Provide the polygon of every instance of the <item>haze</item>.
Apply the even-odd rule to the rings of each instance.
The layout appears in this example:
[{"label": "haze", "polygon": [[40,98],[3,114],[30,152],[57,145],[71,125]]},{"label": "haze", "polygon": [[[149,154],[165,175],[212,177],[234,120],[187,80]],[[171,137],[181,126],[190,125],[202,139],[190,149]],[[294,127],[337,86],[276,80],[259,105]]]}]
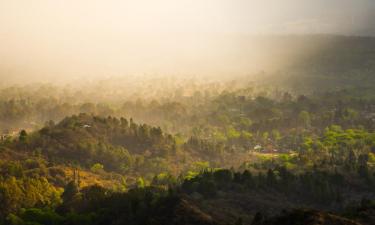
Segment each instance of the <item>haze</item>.
[{"label": "haze", "polygon": [[258,0],[207,0],[203,1],[185,0],[178,1],[168,0],[153,1],[87,0],[74,1],[20,0],[0,0],[0,77],[4,83],[71,80],[73,78],[86,78],[135,75],[159,75],[199,76],[216,75],[243,75],[266,69],[277,68],[296,57],[296,51],[285,58],[259,47],[252,36],[275,35],[304,34],[334,34],[367,36],[375,34],[374,23],[375,2],[370,0],[318,0],[314,1],[288,0],[279,1],[275,0],[262,1]]}]

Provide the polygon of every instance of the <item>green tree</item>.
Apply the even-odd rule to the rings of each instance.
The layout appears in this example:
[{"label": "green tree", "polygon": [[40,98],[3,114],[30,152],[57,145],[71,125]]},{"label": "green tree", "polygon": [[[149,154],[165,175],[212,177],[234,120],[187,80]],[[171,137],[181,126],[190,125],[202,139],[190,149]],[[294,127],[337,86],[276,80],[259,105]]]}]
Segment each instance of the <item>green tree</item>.
[{"label": "green tree", "polygon": [[64,203],[67,203],[73,201],[76,196],[79,192],[79,190],[78,186],[75,181],[72,181],[67,184],[61,197],[62,197]]},{"label": "green tree", "polygon": [[95,163],[95,164],[91,166],[90,170],[95,173],[98,173],[103,171],[104,170],[104,166],[103,165],[99,163]]},{"label": "green tree", "polygon": [[22,143],[26,143],[28,134],[27,133],[25,130],[21,130],[19,134],[19,141]]},{"label": "green tree", "polygon": [[137,187],[140,188],[144,188],[145,186],[145,182],[143,178],[141,177],[140,176],[137,180]]},{"label": "green tree", "polygon": [[298,116],[298,121],[305,127],[303,128],[307,128],[310,127],[311,123],[311,117],[309,112],[305,111],[301,111]]}]

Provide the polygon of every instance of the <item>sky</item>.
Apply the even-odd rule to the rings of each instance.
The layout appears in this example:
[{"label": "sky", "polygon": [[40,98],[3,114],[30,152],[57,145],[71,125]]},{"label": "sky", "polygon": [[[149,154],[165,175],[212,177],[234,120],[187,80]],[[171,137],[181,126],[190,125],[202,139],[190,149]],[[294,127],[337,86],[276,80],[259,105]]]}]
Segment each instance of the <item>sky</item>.
[{"label": "sky", "polygon": [[[235,64],[241,56],[241,46],[237,44],[238,37],[245,35],[288,34],[333,34],[370,36],[375,35],[375,0],[131,0],[0,0],[0,77],[17,77],[33,79],[38,76],[55,79],[67,76],[98,76],[135,73],[171,73],[190,74],[223,72],[228,73],[241,72],[244,68]],[[224,57],[225,53],[230,59]]]}]

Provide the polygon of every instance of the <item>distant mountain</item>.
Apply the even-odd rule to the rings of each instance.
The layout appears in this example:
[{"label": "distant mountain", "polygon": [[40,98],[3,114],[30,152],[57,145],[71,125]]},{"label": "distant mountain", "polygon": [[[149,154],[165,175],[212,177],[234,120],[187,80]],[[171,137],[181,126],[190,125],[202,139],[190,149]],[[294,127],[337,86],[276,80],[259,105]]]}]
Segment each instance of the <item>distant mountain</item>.
[{"label": "distant mountain", "polygon": [[[328,91],[345,88],[356,87],[372,87],[375,83],[375,37],[369,37],[317,35],[307,36],[290,36],[269,38],[265,38],[263,46],[267,46],[269,51],[264,58],[269,58],[269,60],[282,60],[272,71],[265,65],[264,72],[259,74],[257,78],[260,82],[269,85],[273,85],[287,87],[295,91],[306,92],[306,90],[315,91]],[[265,48],[260,45],[259,49]]]}]

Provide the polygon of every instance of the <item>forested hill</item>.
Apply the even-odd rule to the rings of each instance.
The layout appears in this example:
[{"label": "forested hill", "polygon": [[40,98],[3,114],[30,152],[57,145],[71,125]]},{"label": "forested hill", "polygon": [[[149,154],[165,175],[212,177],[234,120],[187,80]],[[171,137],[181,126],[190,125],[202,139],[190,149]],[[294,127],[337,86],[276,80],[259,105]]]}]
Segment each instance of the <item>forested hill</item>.
[{"label": "forested hill", "polygon": [[123,118],[119,119],[110,117],[104,118],[82,114],[78,116],[68,117],[56,125],[50,125],[41,129],[35,137],[31,137],[26,142],[27,146],[32,149],[42,149],[42,153],[51,159],[56,160],[75,161],[84,166],[89,166],[97,162],[102,163],[108,170],[117,171],[125,171],[132,163],[131,155],[136,154],[143,155],[147,155],[151,157],[164,157],[176,153],[176,145],[172,135],[164,134],[160,128],[149,126],[145,124],[139,125],[134,123],[132,119],[129,121]]},{"label": "forested hill", "polygon": [[171,135],[163,133],[161,129],[144,124],[135,124],[131,118],[129,121],[123,118],[119,119],[110,117],[106,118],[80,114],[81,115],[68,117],[57,124],[50,122],[43,128],[36,132],[28,133],[22,130],[17,141],[13,141],[9,140],[7,146],[17,149],[22,152],[36,154],[40,154],[50,161],[56,163],[61,163],[69,165],[76,165],[85,168],[89,168],[95,164],[100,164],[104,166],[104,170],[124,173],[135,170],[136,167],[147,167],[143,163],[149,159],[154,160],[160,158],[160,160],[176,155],[177,147],[174,139]]},{"label": "forested hill", "polygon": [[143,177],[150,181],[156,174],[165,173],[176,175],[191,170],[198,170],[209,165],[209,161],[218,164],[222,162],[225,155],[217,145],[195,137],[185,141],[180,137],[171,135],[164,132],[158,127],[154,127],[146,124],[137,124],[131,119],[108,117],[101,117],[84,114],[68,117],[56,124],[51,121],[46,124],[44,128],[34,132],[27,132],[23,130],[15,137],[7,137],[0,143],[4,153],[8,152],[11,158],[18,154],[40,158],[54,165],[61,165],[99,172],[108,172],[126,175],[132,178]]},{"label": "forested hill", "polygon": [[[132,224],[213,224],[232,224],[243,221],[247,224],[253,219],[257,211],[270,211],[271,215],[277,214],[280,210],[304,207],[311,207],[322,210],[334,210],[341,214],[353,201],[356,207],[361,198],[370,208],[368,214],[372,216],[373,202],[366,203],[366,197],[373,198],[375,181],[374,134],[363,127],[352,129],[344,129],[337,125],[332,125],[320,133],[311,127],[310,119],[304,119],[296,131],[309,132],[304,136],[298,135],[296,141],[292,141],[294,152],[265,152],[257,149],[245,151],[235,147],[237,142],[253,140],[250,135],[246,140],[242,134],[234,135],[226,143],[211,142],[198,136],[185,139],[164,133],[160,128],[142,124],[137,124],[131,120],[81,114],[68,117],[56,124],[52,122],[47,123],[44,128],[34,132],[21,131],[18,136],[7,138],[0,143],[1,151],[0,170],[2,177],[0,181],[0,195],[3,200],[0,204],[0,215],[5,224],[22,225],[32,222],[39,224],[49,223],[61,225],[70,224],[78,225],[109,224],[127,223]],[[288,214],[279,218],[259,220],[259,224],[264,224],[290,216],[294,221],[322,217],[328,221],[332,219],[352,223],[352,221],[331,216],[324,213],[311,214],[307,212],[298,218],[299,214]],[[222,169],[232,156],[242,166],[238,169]],[[356,120],[343,120],[341,125],[350,127],[352,123],[361,124]],[[282,142],[279,135],[275,135],[275,145]],[[350,218],[362,218],[356,214],[346,216]],[[264,141],[273,141],[264,135]],[[361,213],[350,209],[349,213]],[[317,134],[311,135],[312,130]]]}]

